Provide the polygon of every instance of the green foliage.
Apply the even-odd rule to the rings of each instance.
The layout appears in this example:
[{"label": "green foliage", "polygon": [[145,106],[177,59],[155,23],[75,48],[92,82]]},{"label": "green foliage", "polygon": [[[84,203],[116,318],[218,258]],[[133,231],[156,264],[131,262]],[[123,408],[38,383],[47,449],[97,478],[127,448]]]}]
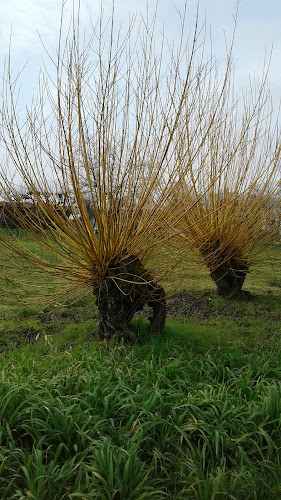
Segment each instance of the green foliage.
[{"label": "green foliage", "polygon": [[141,499],[152,498],[199,499],[242,498],[276,499],[280,493],[278,477],[281,444],[280,433],[281,370],[278,357],[281,353],[280,344],[274,350],[269,346],[262,350],[254,348],[251,354],[243,352],[241,346],[220,341],[220,345],[215,341],[212,346],[197,343],[195,334],[189,336],[188,328],[181,327],[181,335],[176,339],[176,324],[168,321],[168,328],[162,340],[152,339],[149,343],[132,348],[112,343],[105,347],[94,342],[59,353],[54,345],[44,354],[37,354],[30,348],[5,355],[2,359],[2,375],[0,393],[0,442],[2,459],[0,488],[1,498],[34,498],[59,499],[66,498]]},{"label": "green foliage", "polygon": [[[223,326],[193,317],[181,324],[169,318],[162,337],[146,338],[142,335],[143,343],[133,347],[113,343],[100,344],[85,336],[84,345],[70,344],[67,337],[61,342],[62,335],[51,334],[48,343],[43,338],[33,345],[2,355],[0,394],[0,451],[1,455],[0,498],[33,498],[60,499],[64,498],[141,499],[151,498],[200,499],[246,498],[271,499],[280,496],[280,428],[281,372],[280,363],[281,345],[278,335],[267,340],[261,349],[262,333],[252,338],[243,336],[242,327],[235,332],[233,319]],[[145,332],[146,320],[138,317],[134,322],[134,331]],[[64,331],[75,332],[70,313]],[[76,324],[76,336],[81,329]],[[88,305],[84,304],[85,318]]]}]

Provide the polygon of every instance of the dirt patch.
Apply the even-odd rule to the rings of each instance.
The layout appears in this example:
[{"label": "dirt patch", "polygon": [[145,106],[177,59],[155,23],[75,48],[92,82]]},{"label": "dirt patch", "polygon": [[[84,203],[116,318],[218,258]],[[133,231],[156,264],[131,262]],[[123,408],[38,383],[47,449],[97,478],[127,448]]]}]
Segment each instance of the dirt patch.
[{"label": "dirt patch", "polygon": [[190,317],[188,316],[196,317],[199,319],[207,319],[213,316],[216,316],[222,313],[222,311],[217,309],[211,303],[211,299],[210,294],[202,292],[194,292],[185,290],[178,293],[167,299],[167,316],[174,317]]},{"label": "dirt patch", "polygon": [[[220,299],[218,304],[218,298],[214,296],[214,292],[197,292],[184,290],[167,299],[167,316],[173,317],[178,319],[182,318],[193,317],[201,320],[205,320],[211,317],[218,316],[222,316],[235,319],[238,325],[240,322],[245,327],[245,321],[249,316],[253,316],[254,318],[266,316],[272,320],[277,321],[281,321],[281,317],[280,313],[270,307],[259,304],[256,298],[253,295],[250,300],[248,298],[236,300]],[[241,308],[241,303],[246,302],[253,305],[251,313],[248,308]]]},{"label": "dirt patch", "polygon": [[37,331],[33,328],[25,328],[27,329],[23,330],[22,335],[24,336],[26,344],[27,343],[34,343],[36,340],[38,336],[38,331]]},{"label": "dirt patch", "polygon": [[8,344],[4,341],[0,340],[0,353],[4,352],[7,348],[8,346]]}]

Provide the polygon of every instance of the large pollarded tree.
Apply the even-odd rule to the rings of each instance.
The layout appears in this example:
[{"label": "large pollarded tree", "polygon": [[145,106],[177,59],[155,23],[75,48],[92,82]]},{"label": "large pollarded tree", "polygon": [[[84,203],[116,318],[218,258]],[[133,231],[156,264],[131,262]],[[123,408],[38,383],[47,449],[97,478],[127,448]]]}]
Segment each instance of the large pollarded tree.
[{"label": "large pollarded tree", "polygon": [[[185,10],[179,18],[181,36],[177,47],[163,37],[155,43],[155,15],[149,19],[133,17],[126,30],[115,28],[114,14],[109,22],[101,15],[87,41],[79,39],[79,20],[74,18],[63,40],[64,13],[59,38],[57,55],[47,61],[54,65],[49,73],[41,75],[38,93],[24,118],[17,108],[17,89],[9,59],[4,77],[1,136],[7,154],[6,163],[2,162],[1,187],[9,203],[13,219],[18,219],[27,238],[18,238],[14,235],[1,234],[2,252],[9,256],[9,265],[5,270],[6,275],[21,280],[32,295],[72,295],[76,297],[90,290],[96,297],[99,312],[98,333],[100,338],[116,336],[132,342],[135,338],[129,324],[133,316],[145,303],[153,308],[149,326],[152,332],[162,331],[165,320],[165,295],[160,281],[181,259],[187,243],[173,237],[176,225],[183,214],[181,207],[171,209],[168,202],[185,176],[192,179],[201,172],[206,174],[203,188],[207,191],[214,180],[204,168],[204,151],[215,148],[214,138],[219,136],[232,107],[229,96],[231,85],[231,49],[228,54],[224,74],[219,76],[213,57],[204,55],[204,31],[198,26],[198,11],[194,22],[193,37],[186,37]],[[226,168],[250,125],[252,117],[248,116],[227,157],[221,163],[221,171]],[[33,209],[26,208],[18,195],[9,170],[32,197]],[[67,210],[62,210],[57,200],[62,194]],[[30,282],[29,269],[36,273],[37,281]],[[188,205],[184,212],[193,209]]]}]

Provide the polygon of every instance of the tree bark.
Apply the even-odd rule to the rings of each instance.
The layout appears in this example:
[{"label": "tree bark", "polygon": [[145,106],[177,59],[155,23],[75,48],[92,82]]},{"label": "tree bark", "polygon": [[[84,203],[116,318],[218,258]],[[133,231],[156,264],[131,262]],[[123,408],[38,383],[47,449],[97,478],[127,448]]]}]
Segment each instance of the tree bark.
[{"label": "tree bark", "polygon": [[165,292],[163,288],[158,287],[153,290],[153,292],[151,296],[147,303],[152,308],[153,314],[149,319],[150,325],[149,329],[152,334],[156,334],[160,333],[163,329],[165,324],[166,314],[166,307]]},{"label": "tree bark", "polygon": [[217,290],[218,295],[223,297],[230,298],[247,298],[250,296],[249,292],[242,291],[242,289],[248,270],[246,266],[242,269],[238,269],[228,268],[223,265],[210,272],[210,276],[216,284]]},{"label": "tree bark", "polygon": [[205,262],[205,263],[210,270],[210,275],[216,285],[218,295],[227,298],[250,298],[250,293],[242,290],[243,285],[249,269],[247,262],[239,260],[236,256],[228,257],[232,253],[231,248],[225,247],[221,248],[221,244],[218,238],[215,242],[207,242],[201,249],[201,253]]},{"label": "tree bark", "polygon": [[[94,292],[96,296],[98,309],[98,323],[97,330],[98,338],[102,340],[114,337],[130,343],[135,343],[137,339],[130,325],[131,320],[136,312],[142,310],[145,304],[152,308],[152,315],[149,319],[150,323],[149,329],[151,333],[156,334],[161,332],[164,327],[166,315],[166,303],[164,290],[148,278],[149,277],[138,259],[131,258],[124,260],[119,264],[113,263],[108,269],[106,278]],[[142,277],[146,276],[146,282]]]}]

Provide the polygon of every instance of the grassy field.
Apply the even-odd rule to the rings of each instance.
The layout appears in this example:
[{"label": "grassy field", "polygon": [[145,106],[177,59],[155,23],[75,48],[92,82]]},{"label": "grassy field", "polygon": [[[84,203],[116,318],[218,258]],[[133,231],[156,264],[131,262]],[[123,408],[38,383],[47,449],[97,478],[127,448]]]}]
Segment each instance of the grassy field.
[{"label": "grassy field", "polygon": [[166,327],[161,337],[150,338],[146,332],[147,320],[142,314],[134,319],[134,329],[140,340],[136,346],[98,343],[95,339],[96,309],[91,295],[68,307],[41,304],[31,307],[16,305],[2,305],[0,309],[0,349],[1,353],[0,412],[0,499],[60,500],[64,499],[137,500],[156,499],[187,500],[251,499],[270,500],[281,499],[281,341],[281,249],[272,251],[271,256],[255,267],[246,280],[245,288],[252,293],[252,300],[231,302],[218,297],[206,271],[191,260],[183,277],[171,278],[167,286],[170,294]]}]

